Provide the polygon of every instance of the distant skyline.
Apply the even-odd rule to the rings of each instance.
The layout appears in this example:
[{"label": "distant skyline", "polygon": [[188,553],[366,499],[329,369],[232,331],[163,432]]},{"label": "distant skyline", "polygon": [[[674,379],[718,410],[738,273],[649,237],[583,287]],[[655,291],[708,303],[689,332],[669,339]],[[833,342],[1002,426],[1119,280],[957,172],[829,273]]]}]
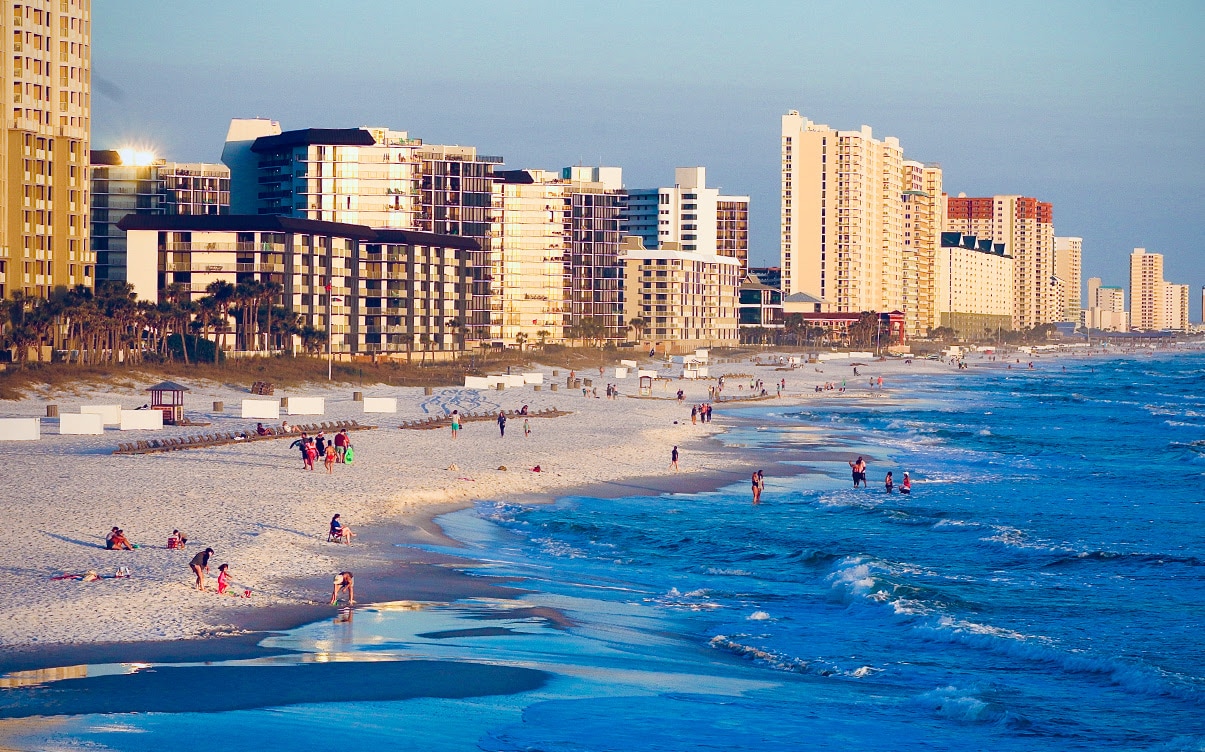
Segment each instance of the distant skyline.
[{"label": "distant skyline", "polygon": [[[676,166],[706,165],[709,184],[751,197],[751,264],[772,265],[779,261],[778,118],[789,109],[844,131],[870,125],[877,137],[897,136],[909,159],[941,163],[948,194],[1027,194],[1054,203],[1056,233],[1084,237],[1084,277],[1101,276],[1105,284],[1128,285],[1128,256],[1135,246],[1164,255],[1166,279],[1200,289],[1205,278],[1205,153],[1200,144],[1205,113],[1205,10],[1199,3],[1015,2],[984,7],[969,3],[813,3],[613,2],[603,6],[561,2],[326,3],[291,0],[131,3],[99,0],[93,4],[93,149],[145,144],[172,161],[218,161],[229,118],[261,116],[279,120],[285,129],[379,125],[407,131],[427,142],[468,144],[505,157],[507,169],[556,168],[577,163],[621,166],[627,188],[668,186]],[[1200,296],[1193,294],[1193,321],[1200,321]]]}]

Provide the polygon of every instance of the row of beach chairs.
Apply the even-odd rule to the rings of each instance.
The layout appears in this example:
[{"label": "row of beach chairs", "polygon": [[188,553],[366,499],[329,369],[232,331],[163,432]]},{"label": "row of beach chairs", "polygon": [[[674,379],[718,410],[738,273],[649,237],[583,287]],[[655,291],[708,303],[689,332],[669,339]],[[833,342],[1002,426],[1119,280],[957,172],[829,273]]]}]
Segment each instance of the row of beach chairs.
[{"label": "row of beach chairs", "polygon": [[[451,422],[451,415],[445,415],[416,420],[404,421],[398,425],[399,429],[407,429],[424,430],[441,428],[449,426]],[[459,414],[460,422],[492,421],[497,419],[497,413],[490,411],[481,413],[463,412]],[[537,411],[529,411],[526,417],[556,417],[568,414],[553,407]],[[505,411],[508,418],[524,417],[519,410]]]},{"label": "row of beach chairs", "polygon": [[114,454],[145,454],[217,446],[241,442],[298,437],[301,433],[336,432],[340,430],[372,430],[377,426],[359,424],[357,420],[342,420],[295,426],[288,433],[282,432],[277,428],[269,428],[269,433],[262,435],[253,432],[232,432],[194,435],[180,438],[170,438],[119,444]]}]

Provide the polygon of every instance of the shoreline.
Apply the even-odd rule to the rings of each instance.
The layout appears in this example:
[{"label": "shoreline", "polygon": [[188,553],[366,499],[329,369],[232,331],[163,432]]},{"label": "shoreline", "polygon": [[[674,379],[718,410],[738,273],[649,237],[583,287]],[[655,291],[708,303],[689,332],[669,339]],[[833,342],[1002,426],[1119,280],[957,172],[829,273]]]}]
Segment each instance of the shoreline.
[{"label": "shoreline", "polygon": [[[373,469],[372,481],[344,489],[346,503],[319,502],[319,508],[340,509],[361,537],[350,547],[317,542],[317,533],[298,529],[297,517],[312,517],[314,504],[277,510],[288,517],[276,525],[260,524],[247,542],[223,546],[232,560],[239,588],[248,561],[306,563],[255,585],[257,593],[268,590],[270,602],[244,603],[239,599],[202,603],[181,622],[193,631],[161,638],[134,634],[128,640],[72,639],[55,642],[14,640],[3,628],[24,616],[11,597],[0,611],[0,673],[83,663],[201,661],[253,657],[281,653],[257,645],[266,637],[333,615],[326,601],[330,572],[345,568],[356,572],[362,604],[406,600],[446,603],[473,596],[503,597],[520,592],[504,579],[470,574],[474,561],[416,549],[413,544],[456,545],[439,529],[436,517],[481,501],[503,498],[521,503],[548,503],[574,494],[602,498],[712,490],[745,480],[752,469],[768,469],[771,474],[800,475],[811,471],[803,464],[787,464],[777,447],[749,450],[724,446],[716,436],[727,425],[741,425],[743,408],[804,406],[816,397],[837,397],[835,392],[811,392],[816,383],[849,377],[840,363],[830,362],[786,372],[747,361],[714,368],[715,372],[752,373],[768,382],[786,376],[790,383],[785,398],[715,405],[719,422],[702,430],[681,419],[692,403],[705,400],[708,381],[674,383],[688,390],[685,406],[673,400],[591,400],[570,393],[500,393],[499,399],[508,410],[522,402],[538,409],[558,402],[574,415],[536,422],[535,433],[549,440],[524,465],[545,464],[545,472],[493,471],[493,463],[517,445],[484,438],[490,430],[474,429],[464,443],[448,442],[443,432],[399,432],[384,420],[367,457],[395,444],[408,444],[408,459],[421,459],[425,465],[399,481],[392,473],[401,465]],[[857,400],[903,394],[891,392],[893,376],[953,373],[948,363],[891,361],[865,364],[859,380],[882,374],[888,380],[886,394],[856,384],[840,398]],[[231,464],[250,452],[281,462],[264,447],[248,445],[140,459],[144,466],[173,465],[189,469],[199,461],[179,455],[219,455],[219,464]],[[138,597],[152,608],[172,607],[174,600],[201,601],[179,583],[183,578],[173,566]],[[47,473],[63,456],[84,456],[95,462],[140,461],[97,455],[93,447],[107,437],[62,437],[77,444],[74,452],[50,452],[42,470]],[[237,487],[266,467],[262,461],[234,467],[220,488],[230,494],[256,490]],[[684,473],[667,474],[660,454],[672,442],[682,443]],[[455,470],[440,469],[449,447],[471,451]],[[414,388],[404,398],[411,409],[399,410],[398,421],[422,414],[412,409],[424,399]],[[76,587],[85,599],[65,610],[77,623],[91,592]],[[320,479],[292,468],[278,476],[311,483]],[[90,544],[59,532],[66,547]],[[9,583],[9,595],[40,579],[35,573],[16,588]],[[90,616],[104,627],[112,607],[100,614]],[[121,632],[120,617],[105,634]],[[423,484],[433,477],[439,481],[434,489]],[[284,464],[290,464],[294,454],[285,451]],[[1043,363],[1062,360],[1041,354]],[[265,550],[258,539],[272,537]],[[288,549],[281,558],[274,546]]]}]

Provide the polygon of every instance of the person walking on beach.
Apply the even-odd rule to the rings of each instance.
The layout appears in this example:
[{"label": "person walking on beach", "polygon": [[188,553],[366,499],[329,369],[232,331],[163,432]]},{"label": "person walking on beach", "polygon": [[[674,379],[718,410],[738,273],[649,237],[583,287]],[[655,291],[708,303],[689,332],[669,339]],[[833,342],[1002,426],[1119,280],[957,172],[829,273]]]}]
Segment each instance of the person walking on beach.
[{"label": "person walking on beach", "polygon": [[887,471],[885,479],[885,489],[887,494],[893,494],[894,484],[893,475],[891,471]]},{"label": "person walking on beach", "polygon": [[531,432],[529,420],[526,416],[523,421],[523,430],[525,438],[530,436]]},{"label": "person walking on beach", "polygon": [[334,576],[333,589],[330,605],[334,605],[337,601],[339,596],[342,591],[346,591],[348,598],[348,605],[354,605],[354,589],[353,574],[349,571],[343,571]]},{"label": "person walking on beach", "polygon": [[299,449],[304,469],[307,465],[307,450],[308,438],[307,434],[303,432],[300,438],[294,441],[290,444],[290,448],[297,448]]},{"label": "person walking on beach", "polygon": [[669,468],[675,471],[675,472],[679,471],[679,451],[677,446],[675,445],[672,450],[671,455],[671,461]]},{"label": "person walking on beach", "polygon": [[333,474],[333,468],[335,464],[337,456],[336,450],[334,444],[327,444],[324,460],[324,464],[328,474]]},{"label": "person walking on beach", "polygon": [[504,438],[505,434],[505,428],[507,420],[506,416],[504,411],[500,411],[498,415],[497,421],[500,432],[500,437]]},{"label": "person walking on beach", "polygon": [[204,582],[205,574],[209,572],[209,561],[214,552],[213,548],[207,548],[193,557],[189,564],[190,568],[196,575],[196,586],[198,590],[204,591]]},{"label": "person walking on beach", "polygon": [[866,464],[863,457],[859,456],[856,461],[847,462],[851,468],[854,488],[857,488],[860,481],[865,488],[866,486]]},{"label": "person walking on beach", "polygon": [[453,440],[457,439],[460,428],[460,416],[457,409],[452,411],[451,418],[451,437]]},{"label": "person walking on beach", "polygon": [[314,463],[318,455],[315,440],[311,438],[305,443],[305,455],[304,460],[306,469],[311,471],[314,470]]}]

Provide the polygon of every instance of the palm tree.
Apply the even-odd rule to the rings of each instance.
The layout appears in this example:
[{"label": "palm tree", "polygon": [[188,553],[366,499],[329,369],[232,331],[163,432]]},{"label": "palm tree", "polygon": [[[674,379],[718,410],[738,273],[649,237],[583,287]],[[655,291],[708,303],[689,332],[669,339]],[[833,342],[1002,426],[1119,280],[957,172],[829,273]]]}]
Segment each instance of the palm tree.
[{"label": "palm tree", "polygon": [[643,332],[647,327],[647,321],[641,317],[634,317],[629,322],[628,329],[634,331],[636,341],[640,340]]},{"label": "palm tree", "polygon": [[236,349],[249,350],[253,349],[255,317],[252,311],[258,309],[258,301],[259,297],[258,282],[242,282],[235,286],[233,298],[238,304],[238,327],[236,331]]},{"label": "palm tree", "polygon": [[551,336],[551,332],[544,329],[542,329],[536,332],[537,340],[537,344],[542,348],[546,346],[548,338]]},{"label": "palm tree", "polygon": [[[226,346],[226,334],[229,328],[230,308],[235,296],[235,287],[229,282],[222,280],[215,280],[206,287],[206,291],[215,301],[220,319],[217,323],[221,331],[221,341],[218,349],[224,350]],[[215,349],[215,363],[218,354]]]},{"label": "palm tree", "polygon": [[271,352],[272,322],[272,315],[274,302],[275,298],[283,292],[284,288],[282,284],[269,280],[261,283],[260,288],[265,304],[267,314],[265,328],[265,349]]},{"label": "palm tree", "polygon": [[516,335],[515,340],[521,352],[523,351],[524,346],[528,339],[528,334],[521,332]]}]

